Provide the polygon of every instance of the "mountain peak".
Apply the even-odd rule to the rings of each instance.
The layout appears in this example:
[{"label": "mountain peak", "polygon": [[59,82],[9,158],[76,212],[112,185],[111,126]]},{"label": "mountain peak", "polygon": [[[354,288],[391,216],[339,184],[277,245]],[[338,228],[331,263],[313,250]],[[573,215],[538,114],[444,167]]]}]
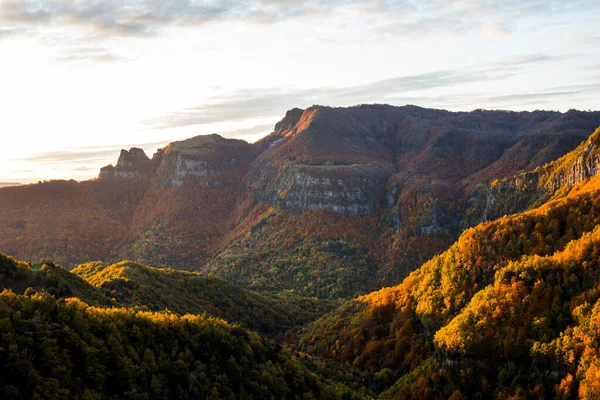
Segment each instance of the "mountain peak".
[{"label": "mountain peak", "polygon": [[117,167],[124,168],[133,168],[142,166],[149,162],[150,158],[146,154],[143,149],[132,147],[129,151],[122,149],[117,163]]},{"label": "mountain peak", "polygon": [[116,166],[110,165],[101,169],[99,179],[138,178],[152,174],[154,169],[153,167],[154,163],[146,154],[143,149],[134,147],[129,150],[122,149]]},{"label": "mountain peak", "polygon": [[281,132],[286,131],[293,128],[299,121],[303,114],[305,110],[298,108],[294,108],[287,111],[283,119],[280,120],[275,126],[274,132]]}]

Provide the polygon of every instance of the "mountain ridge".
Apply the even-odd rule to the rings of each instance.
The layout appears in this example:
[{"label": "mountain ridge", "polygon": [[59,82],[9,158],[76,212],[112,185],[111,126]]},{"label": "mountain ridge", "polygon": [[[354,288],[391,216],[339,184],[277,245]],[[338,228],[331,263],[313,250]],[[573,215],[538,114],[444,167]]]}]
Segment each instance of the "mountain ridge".
[{"label": "mountain ridge", "polygon": [[[491,217],[488,196],[491,175],[500,180],[515,176],[521,168],[538,167],[574,149],[600,125],[600,112],[514,112],[492,111],[454,112],[409,106],[366,105],[342,108],[318,106],[289,110],[271,134],[255,143],[209,135],[176,142],[158,151],[151,159],[137,148],[122,152],[116,166],[103,168],[97,180],[79,183],[57,182],[5,190],[0,198],[0,221],[9,228],[6,236],[0,239],[0,249],[33,262],[47,256],[68,267],[99,258],[110,264],[127,258],[151,266],[209,272],[250,288],[276,292],[283,287],[303,295],[350,297],[384,286],[397,283],[420,264],[449,247],[463,230]],[[337,230],[315,229],[319,221],[338,219]],[[310,254],[312,266],[298,263]],[[363,232],[347,228],[349,223],[362,227]],[[28,199],[35,194],[39,196],[35,204]]]}]

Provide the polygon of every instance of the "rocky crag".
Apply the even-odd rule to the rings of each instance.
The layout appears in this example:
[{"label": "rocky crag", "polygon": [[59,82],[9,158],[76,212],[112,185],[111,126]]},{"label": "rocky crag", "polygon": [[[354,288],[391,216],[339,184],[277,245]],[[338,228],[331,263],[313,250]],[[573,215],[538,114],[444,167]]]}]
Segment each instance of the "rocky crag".
[{"label": "rocky crag", "polygon": [[137,178],[151,176],[156,170],[161,160],[161,154],[159,151],[151,160],[141,148],[131,148],[129,151],[122,149],[116,166],[110,165],[102,168],[99,175],[99,179]]},{"label": "rocky crag", "polygon": [[504,215],[510,215],[542,204],[553,197],[564,195],[572,187],[597,175],[600,168],[600,127],[586,140],[575,149],[556,160],[546,164],[531,171],[523,172],[509,178],[497,179],[491,182],[479,185],[468,200],[467,219],[466,225],[470,225],[482,221],[494,220]]}]

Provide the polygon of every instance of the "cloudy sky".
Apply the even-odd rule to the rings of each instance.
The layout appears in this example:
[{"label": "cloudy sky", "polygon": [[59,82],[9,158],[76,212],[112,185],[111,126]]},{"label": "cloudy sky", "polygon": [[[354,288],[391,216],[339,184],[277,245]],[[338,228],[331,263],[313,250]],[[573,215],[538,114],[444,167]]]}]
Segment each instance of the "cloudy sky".
[{"label": "cloudy sky", "polygon": [[268,133],[289,108],[320,104],[340,106],[368,103],[409,104],[454,110],[491,109],[532,110],[600,109],[600,1],[596,0],[388,0],[304,0],[222,1],[205,0],[0,0],[0,134],[3,153],[0,159],[0,182],[27,182],[60,178],[86,179],[96,176],[100,166],[115,162],[120,148],[138,146],[150,153],[171,141],[214,132],[253,141]]}]

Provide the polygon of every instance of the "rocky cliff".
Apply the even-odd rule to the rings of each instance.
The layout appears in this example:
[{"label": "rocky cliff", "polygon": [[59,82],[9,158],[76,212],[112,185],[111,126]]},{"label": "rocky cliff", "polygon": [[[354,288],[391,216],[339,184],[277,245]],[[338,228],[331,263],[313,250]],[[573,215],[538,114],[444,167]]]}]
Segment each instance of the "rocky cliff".
[{"label": "rocky cliff", "polygon": [[519,212],[543,203],[556,194],[563,194],[573,186],[597,175],[600,169],[600,127],[592,135],[575,149],[556,160],[527,172],[522,172],[510,178],[496,179],[489,183],[482,184],[475,189],[468,200],[468,207],[465,213],[467,226],[478,222],[496,219],[504,215],[508,215]]},{"label": "rocky cliff", "polygon": [[102,168],[99,175],[99,179],[136,178],[150,176],[155,172],[157,165],[160,162],[159,157],[160,152],[151,160],[141,148],[131,148],[129,151],[122,149],[116,166],[110,165]]},{"label": "rocky cliff", "polygon": [[183,141],[173,142],[165,148],[159,150],[150,160],[142,149],[134,148],[128,150],[122,150],[116,167],[110,165],[101,169],[99,179],[153,177],[163,185],[173,187],[181,187],[185,184],[196,184],[206,188],[217,188],[229,183],[238,183],[241,178],[247,171],[254,158],[254,152],[250,145],[244,141],[224,138],[218,135],[197,136]]},{"label": "rocky cliff", "polygon": [[[304,210],[326,210],[350,214],[369,215],[383,208],[392,227],[408,226],[416,233],[428,234],[442,232],[458,234],[460,219],[452,216],[457,210],[445,200],[454,203],[474,190],[474,186],[499,178],[509,177],[521,170],[540,166],[573,149],[600,123],[599,114],[570,111],[565,114],[541,111],[529,113],[478,110],[470,113],[455,113],[412,106],[398,107],[376,105],[346,108],[312,107],[306,110],[293,109],[277,124],[273,133],[255,145],[263,151],[250,169],[244,185],[258,202],[265,202],[298,212]],[[419,208],[416,213],[409,208]]]},{"label": "rocky cliff", "polygon": [[183,141],[172,143],[165,148],[163,159],[156,173],[158,179],[162,184],[174,187],[180,187],[187,183],[196,184],[208,188],[217,188],[229,183],[233,184],[238,183],[240,178],[245,174],[254,158],[249,144],[240,140],[226,139],[214,134],[206,136],[199,136]]}]

